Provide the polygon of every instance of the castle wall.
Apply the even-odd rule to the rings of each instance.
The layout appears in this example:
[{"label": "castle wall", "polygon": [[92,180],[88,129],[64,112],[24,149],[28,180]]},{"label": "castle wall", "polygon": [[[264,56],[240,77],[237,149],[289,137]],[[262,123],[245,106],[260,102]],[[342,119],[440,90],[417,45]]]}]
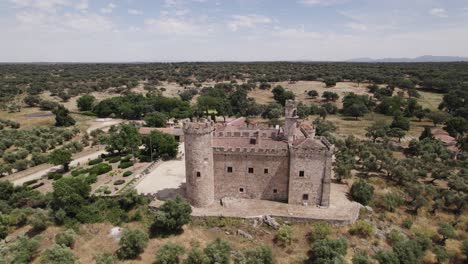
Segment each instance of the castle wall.
[{"label": "castle wall", "polygon": [[214,200],[214,177],[213,170],[214,164],[213,159],[212,136],[213,129],[210,122],[206,122],[202,123],[184,123],[185,145],[186,175],[186,195],[192,205],[196,207],[205,207],[211,205]]},{"label": "castle wall", "polygon": [[[320,205],[322,198],[322,185],[325,174],[324,173],[326,166],[325,167],[326,156],[322,153],[298,153],[293,150],[290,157],[290,168],[289,191],[288,203],[293,204],[301,204],[306,203],[309,205]],[[303,176],[301,176],[301,171],[303,172]]]},{"label": "castle wall", "polygon": [[[287,151],[276,153],[267,154],[263,153],[233,152],[217,151],[215,149],[214,156],[215,194],[215,199],[220,199],[224,197],[228,197],[269,200],[286,202],[288,199],[288,175],[289,175]],[[232,167],[232,172],[228,172],[228,167]],[[253,168],[253,173],[249,173],[249,168]],[[267,173],[264,172],[267,168]]]}]

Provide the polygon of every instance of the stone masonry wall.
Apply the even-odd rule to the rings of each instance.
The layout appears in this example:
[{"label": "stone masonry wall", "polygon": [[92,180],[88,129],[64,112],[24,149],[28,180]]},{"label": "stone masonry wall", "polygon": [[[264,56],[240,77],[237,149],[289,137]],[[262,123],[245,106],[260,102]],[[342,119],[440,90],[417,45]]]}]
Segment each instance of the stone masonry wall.
[{"label": "stone masonry wall", "polygon": [[[325,162],[325,155],[322,153],[310,153],[305,156],[291,151],[290,164],[289,194],[288,204],[302,204],[305,202],[309,205],[320,205],[322,197],[322,181],[324,176]],[[308,195],[308,200],[304,202],[304,195]],[[304,171],[304,176],[300,176],[300,171]]]},{"label": "stone masonry wall", "polygon": [[[269,200],[286,202],[288,199],[288,159],[287,152],[280,155],[251,154],[242,152],[232,153],[214,152],[214,159],[215,191],[215,199],[219,199],[226,197]],[[232,172],[228,172],[228,167],[232,167]],[[253,168],[253,173],[249,173],[249,168]],[[264,172],[267,168],[267,173]]]},{"label": "stone masonry wall", "polygon": [[205,207],[211,205],[214,200],[214,178],[213,169],[214,165],[213,161],[212,132],[213,128],[209,122],[203,123],[188,123],[184,124],[185,141],[186,179],[186,191],[187,197],[192,205],[196,207]]}]

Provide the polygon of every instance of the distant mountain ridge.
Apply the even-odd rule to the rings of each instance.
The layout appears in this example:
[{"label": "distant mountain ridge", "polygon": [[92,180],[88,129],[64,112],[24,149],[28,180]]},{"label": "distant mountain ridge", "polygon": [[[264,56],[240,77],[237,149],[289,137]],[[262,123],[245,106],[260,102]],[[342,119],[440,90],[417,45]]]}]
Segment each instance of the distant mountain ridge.
[{"label": "distant mountain ridge", "polygon": [[457,62],[464,61],[464,62],[468,61],[468,57],[448,56],[440,56],[424,55],[426,56],[422,56],[414,58],[392,58],[374,59],[365,57],[363,58],[355,58],[347,61],[350,62],[377,62],[375,63],[382,62]]}]

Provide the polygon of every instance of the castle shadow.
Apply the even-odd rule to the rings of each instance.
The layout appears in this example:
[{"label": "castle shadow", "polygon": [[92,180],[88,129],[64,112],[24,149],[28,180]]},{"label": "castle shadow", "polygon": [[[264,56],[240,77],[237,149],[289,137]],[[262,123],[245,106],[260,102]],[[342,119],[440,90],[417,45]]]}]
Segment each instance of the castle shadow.
[{"label": "castle shadow", "polygon": [[181,183],[178,188],[166,188],[161,190],[156,193],[156,197],[158,200],[165,201],[172,199],[174,199],[178,196],[185,197],[185,195],[186,183]]}]

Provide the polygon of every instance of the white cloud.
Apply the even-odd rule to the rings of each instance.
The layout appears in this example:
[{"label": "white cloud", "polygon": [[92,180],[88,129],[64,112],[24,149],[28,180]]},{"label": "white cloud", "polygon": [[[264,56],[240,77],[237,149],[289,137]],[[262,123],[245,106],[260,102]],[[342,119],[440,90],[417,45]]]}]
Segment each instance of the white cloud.
[{"label": "white cloud", "polygon": [[302,26],[298,28],[277,28],[272,32],[272,36],[275,37],[285,38],[294,39],[317,39],[322,37],[323,35],[317,32],[313,32],[307,31],[305,30],[304,26]]},{"label": "white cloud", "polygon": [[434,8],[430,10],[429,13],[430,14],[433,16],[441,18],[445,18],[448,17],[447,11],[443,8]]},{"label": "white cloud", "polygon": [[143,14],[143,11],[141,10],[134,9],[130,9],[129,8],[128,13],[134,15],[139,15]]},{"label": "white cloud", "polygon": [[58,8],[65,6],[70,5],[70,0],[10,0],[16,7],[27,8],[32,8],[47,12],[53,12],[57,11]]},{"label": "white cloud", "polygon": [[188,35],[192,36],[199,35],[206,35],[213,32],[213,28],[209,25],[198,25],[193,21],[186,21],[178,18],[170,17],[162,17],[157,19],[146,19],[144,22],[147,30],[154,33],[170,34],[179,35]]},{"label": "white cloud", "polygon": [[233,31],[237,31],[242,28],[250,28],[250,29],[254,28],[259,24],[267,24],[272,23],[272,19],[268,17],[259,15],[234,15],[233,17],[232,15],[232,19],[228,24],[228,28]]},{"label": "white cloud", "polygon": [[345,26],[353,30],[358,31],[367,31],[368,29],[369,28],[365,25],[360,23],[350,22],[351,23],[347,23]]},{"label": "white cloud", "polygon": [[75,8],[81,11],[87,11],[89,7],[89,0],[79,0],[79,1],[75,6]]},{"label": "white cloud", "polygon": [[317,5],[327,6],[344,3],[350,1],[348,0],[300,0],[299,3],[306,5],[312,6]]},{"label": "white cloud", "polygon": [[110,3],[105,7],[100,9],[101,12],[104,13],[109,14],[113,12],[113,10],[118,6],[114,5],[116,4]]}]

